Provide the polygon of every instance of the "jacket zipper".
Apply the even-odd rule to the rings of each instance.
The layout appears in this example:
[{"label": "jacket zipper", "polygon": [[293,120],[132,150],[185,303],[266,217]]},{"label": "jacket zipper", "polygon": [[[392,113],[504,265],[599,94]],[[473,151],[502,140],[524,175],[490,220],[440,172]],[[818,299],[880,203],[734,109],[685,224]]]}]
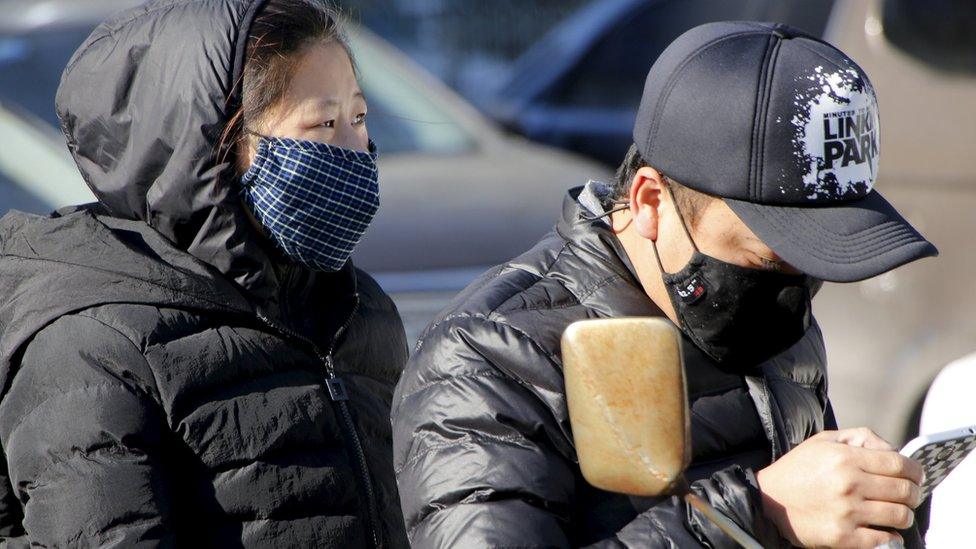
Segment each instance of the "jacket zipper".
[{"label": "jacket zipper", "polygon": [[313,350],[316,356],[326,368],[326,388],[331,400],[336,404],[355,454],[358,465],[360,479],[366,492],[366,507],[371,538],[375,547],[381,547],[379,518],[375,506],[374,488],[370,477],[363,447],[353,421],[348,402],[348,394],[342,380],[335,371],[332,355],[339,339],[351,323],[360,305],[360,299],[357,292],[352,311],[344,323],[337,331],[333,337],[327,353],[323,354],[320,348],[312,340],[289,328],[279,325],[261,313],[256,314],[262,323],[271,329],[303,343]]},{"label": "jacket zipper", "polygon": [[[762,373],[758,376],[745,376],[748,387],[749,395],[755,405],[758,416],[765,435],[770,443],[771,463],[780,457],[778,435],[774,423],[773,415],[771,393],[765,374]],[[769,413],[763,414],[764,409]]]},{"label": "jacket zipper", "polygon": [[774,461],[783,455],[783,446],[779,432],[776,428],[776,414],[774,398],[768,382],[765,371],[762,376],[763,386],[769,408],[769,419],[771,426],[771,436],[773,459]]}]

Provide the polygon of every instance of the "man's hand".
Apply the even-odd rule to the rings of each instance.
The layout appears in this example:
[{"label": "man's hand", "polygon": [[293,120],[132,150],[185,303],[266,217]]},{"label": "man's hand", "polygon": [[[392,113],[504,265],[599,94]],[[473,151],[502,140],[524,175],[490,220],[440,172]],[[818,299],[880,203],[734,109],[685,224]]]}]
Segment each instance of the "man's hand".
[{"label": "man's hand", "polygon": [[841,547],[872,548],[888,542],[902,542],[898,533],[880,530],[871,527],[902,529],[910,527],[914,519],[913,509],[920,504],[923,470],[918,463],[899,454],[885,441],[866,428],[826,431],[812,437],[757,474],[765,514],[776,524],[782,535],[795,545],[806,547]]}]

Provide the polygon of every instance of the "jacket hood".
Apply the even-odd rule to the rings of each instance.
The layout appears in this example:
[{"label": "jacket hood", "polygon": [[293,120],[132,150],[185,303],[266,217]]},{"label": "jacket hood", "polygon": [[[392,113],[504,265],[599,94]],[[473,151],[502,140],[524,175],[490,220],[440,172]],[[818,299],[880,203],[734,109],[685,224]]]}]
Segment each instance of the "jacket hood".
[{"label": "jacket hood", "polygon": [[57,94],[57,112],[69,149],[90,189],[112,216],[145,222],[179,248],[210,265],[258,297],[273,295],[274,271],[261,238],[248,219],[242,205],[230,162],[216,162],[215,149],[227,122],[239,103],[238,90],[250,22],[266,0],[156,0],[119,14],[98,26],[69,61]]},{"label": "jacket hood", "polygon": [[213,314],[254,314],[252,306],[240,289],[214,268],[179,249],[141,221],[100,214],[101,205],[65,210],[50,217],[12,212],[0,219],[0,378],[0,390],[4,390],[18,351],[41,329],[61,316],[97,305],[112,303],[130,303],[204,311]]}]

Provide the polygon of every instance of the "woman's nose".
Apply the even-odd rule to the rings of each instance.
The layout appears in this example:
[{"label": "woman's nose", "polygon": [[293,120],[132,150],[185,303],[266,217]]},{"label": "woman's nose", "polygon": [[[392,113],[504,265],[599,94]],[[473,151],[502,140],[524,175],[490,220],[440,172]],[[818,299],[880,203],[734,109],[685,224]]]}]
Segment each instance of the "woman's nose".
[{"label": "woman's nose", "polygon": [[341,147],[354,150],[364,151],[368,151],[368,135],[364,127],[347,124],[341,124],[335,133],[332,144]]}]

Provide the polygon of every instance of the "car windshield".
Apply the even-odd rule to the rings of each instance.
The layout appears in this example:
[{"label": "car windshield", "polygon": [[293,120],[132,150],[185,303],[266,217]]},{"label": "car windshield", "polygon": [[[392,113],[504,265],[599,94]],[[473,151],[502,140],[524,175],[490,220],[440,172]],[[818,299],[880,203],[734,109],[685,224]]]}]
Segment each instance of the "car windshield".
[{"label": "car windshield", "polygon": [[945,0],[941,2],[921,3],[904,0],[884,0],[881,12],[881,27],[889,40],[903,51],[933,67],[967,76],[976,75],[976,5],[970,0]]},{"label": "car windshield", "polygon": [[[355,34],[352,46],[361,75],[362,83],[370,108],[368,123],[369,132],[384,154],[411,153],[434,154],[451,154],[465,151],[473,147],[474,138],[461,124],[448,105],[437,101],[436,94],[425,88],[423,81],[399,60],[394,52],[390,53],[374,39]],[[54,107],[56,91],[64,68],[75,50],[92,30],[86,26],[40,30],[17,35],[0,36],[0,101],[14,105],[57,128],[58,123]]]}]

